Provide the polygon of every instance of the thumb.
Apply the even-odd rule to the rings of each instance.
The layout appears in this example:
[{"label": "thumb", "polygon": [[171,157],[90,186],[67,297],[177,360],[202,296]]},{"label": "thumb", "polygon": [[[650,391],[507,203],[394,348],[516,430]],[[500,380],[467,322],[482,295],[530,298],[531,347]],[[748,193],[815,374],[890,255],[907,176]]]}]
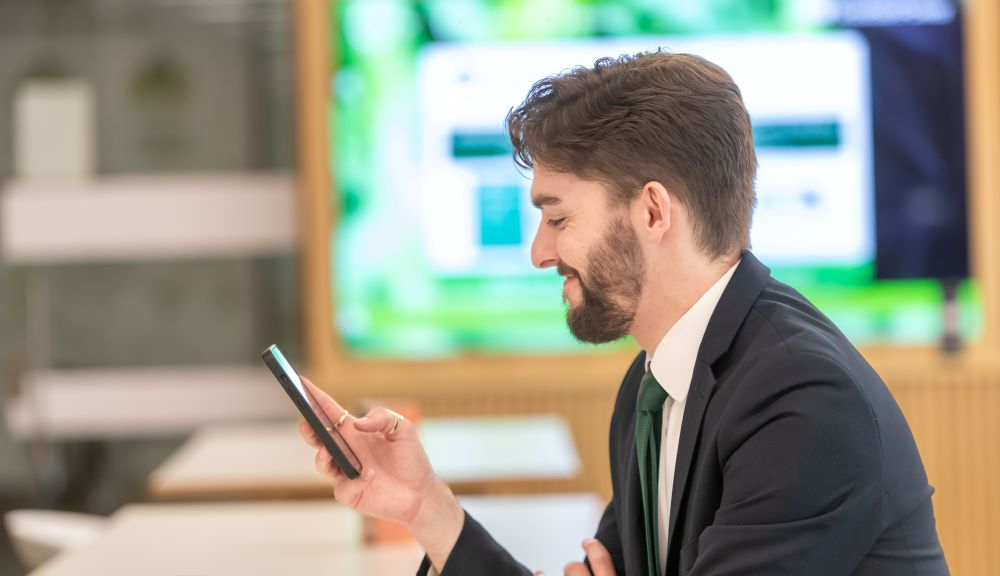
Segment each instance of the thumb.
[{"label": "thumb", "polygon": [[597,539],[592,538],[583,542],[583,546],[595,576],[615,576],[615,571],[612,559],[609,553],[603,544]]},{"label": "thumb", "polygon": [[405,434],[409,434],[412,429],[412,425],[402,416],[385,408],[376,408],[370,412],[364,417],[357,420],[354,424],[355,428],[364,432],[381,432],[387,435],[388,438],[395,438]]}]

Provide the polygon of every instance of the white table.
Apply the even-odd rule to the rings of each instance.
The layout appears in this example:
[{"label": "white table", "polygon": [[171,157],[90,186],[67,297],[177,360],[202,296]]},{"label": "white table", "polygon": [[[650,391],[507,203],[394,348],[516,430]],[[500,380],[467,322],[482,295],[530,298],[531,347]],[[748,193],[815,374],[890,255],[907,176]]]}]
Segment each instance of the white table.
[{"label": "white table", "polygon": [[[62,554],[33,572],[29,576],[238,576],[385,575],[414,574],[423,552],[416,545],[366,546],[361,544],[361,516],[348,509],[326,500],[273,503],[181,504],[129,505],[112,516],[107,530],[88,546]],[[603,505],[596,496],[587,494],[505,497],[463,497],[462,503],[513,555],[532,569],[543,569],[550,575],[559,575],[565,562],[581,558],[580,541],[593,534]]]},{"label": "white table", "polygon": [[[148,485],[151,496],[163,500],[197,499],[320,497],[330,494],[330,482],[314,470],[315,451],[306,445],[299,436],[297,422],[211,426],[199,429],[169,458],[152,473]],[[493,482],[562,480],[571,479],[580,472],[580,460],[566,421],[556,416],[532,416],[528,417],[432,419],[426,417],[420,425],[419,433],[436,472],[460,492],[479,492],[475,488]]]}]

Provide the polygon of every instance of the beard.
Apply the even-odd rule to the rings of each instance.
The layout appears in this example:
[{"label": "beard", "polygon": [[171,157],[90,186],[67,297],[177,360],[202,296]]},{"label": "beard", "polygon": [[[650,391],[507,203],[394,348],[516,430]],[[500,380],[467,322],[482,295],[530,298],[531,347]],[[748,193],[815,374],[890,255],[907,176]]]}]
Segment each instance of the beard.
[{"label": "beard", "polygon": [[567,324],[573,336],[581,342],[596,344],[606,343],[625,337],[634,320],[645,279],[644,260],[637,234],[624,216],[612,221],[603,237],[587,253],[587,268],[588,276],[586,280],[574,269],[562,263],[558,267],[558,272],[564,276],[570,273],[576,276],[581,288],[583,302],[567,311]]}]

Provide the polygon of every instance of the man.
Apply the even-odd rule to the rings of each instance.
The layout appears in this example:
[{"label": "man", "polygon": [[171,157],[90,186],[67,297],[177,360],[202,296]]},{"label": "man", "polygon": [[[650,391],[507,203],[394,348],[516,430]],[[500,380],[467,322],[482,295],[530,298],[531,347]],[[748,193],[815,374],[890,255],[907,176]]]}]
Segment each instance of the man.
[{"label": "man", "polygon": [[[534,266],[555,267],[563,277],[569,328],[578,339],[599,344],[630,335],[643,349],[625,375],[611,420],[610,449],[613,496],[592,540],[584,544],[589,562],[567,564],[566,575],[851,574],[948,574],[935,529],[930,487],[908,426],[885,385],[846,338],[800,294],[770,277],[769,270],[748,251],[756,166],[750,121],[737,87],[722,69],[696,56],[658,52],[610,59],[538,82],[507,121],[518,164],[534,168],[531,196],[543,217],[531,251]],[[406,524],[428,552],[422,570],[450,574],[529,574],[460,507],[445,484],[434,476],[410,423],[380,409],[341,428],[365,465],[361,479],[346,480],[320,448],[316,466],[334,478],[336,498],[358,510]],[[347,414],[327,396],[320,395],[332,414]],[[307,425],[302,427],[306,440],[319,447]]]}]

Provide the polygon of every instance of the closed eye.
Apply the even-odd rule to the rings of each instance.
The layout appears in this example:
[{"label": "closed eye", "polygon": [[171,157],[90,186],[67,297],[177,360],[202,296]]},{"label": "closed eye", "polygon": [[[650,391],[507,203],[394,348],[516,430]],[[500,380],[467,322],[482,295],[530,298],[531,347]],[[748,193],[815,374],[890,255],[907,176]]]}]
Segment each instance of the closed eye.
[{"label": "closed eye", "polygon": [[549,227],[558,229],[565,221],[565,218],[559,218],[557,219],[549,219],[545,222]]}]

